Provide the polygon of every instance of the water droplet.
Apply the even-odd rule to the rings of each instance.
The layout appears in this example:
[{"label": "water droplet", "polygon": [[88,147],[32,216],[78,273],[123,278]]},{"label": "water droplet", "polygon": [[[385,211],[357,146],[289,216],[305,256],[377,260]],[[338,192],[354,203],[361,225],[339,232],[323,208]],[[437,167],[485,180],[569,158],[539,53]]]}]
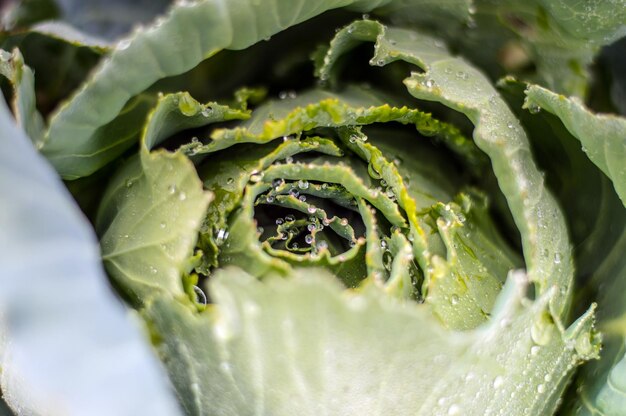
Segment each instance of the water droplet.
[{"label": "water droplet", "polygon": [[158,273],[158,269],[153,266],[149,266],[151,267],[149,269],[152,274],[156,274]]},{"label": "water droplet", "polygon": [[177,191],[177,189],[176,185],[172,185],[174,184],[168,186],[168,192],[171,196],[172,195]]},{"label": "water droplet", "polygon": [[556,264],[560,264],[562,259],[560,253],[555,253],[554,258],[554,263]]},{"label": "water droplet", "polygon": [[502,376],[498,376],[494,379],[493,386],[496,390],[497,389],[501,387],[504,383],[505,381],[503,377]]},{"label": "water droplet", "polygon": [[457,71],[456,73],[456,77],[459,79],[466,80],[469,78],[469,75],[463,71]]},{"label": "water droplet", "polygon": [[552,379],[552,375],[550,374],[546,374],[544,378],[544,379],[546,382],[550,382]]},{"label": "water droplet", "polygon": [[309,223],[307,226],[307,230],[311,232],[312,232],[316,229],[316,225],[313,223]]},{"label": "water droplet", "polygon": [[167,225],[166,222],[164,222],[164,221],[160,223],[160,228],[165,229]]},{"label": "water droplet", "polygon": [[132,187],[134,183],[131,179],[127,179],[125,182],[125,186],[128,188]]},{"label": "water droplet", "polygon": [[328,247],[328,243],[324,240],[322,240],[317,243],[317,248],[320,250],[326,249]]},{"label": "water droplet", "polygon": [[551,337],[550,325],[549,325],[541,319],[538,319],[531,327],[531,337],[534,342],[539,345],[546,345],[549,341]]},{"label": "water droplet", "polygon": [[285,162],[289,164],[294,162],[292,161],[294,160],[293,157],[289,156],[285,158]]},{"label": "water droplet", "polygon": [[267,203],[273,203],[275,199],[276,198],[272,195],[267,195],[266,198]]},{"label": "water droplet", "polygon": [[458,405],[454,404],[450,406],[448,410],[448,415],[459,415],[461,411],[460,407]]},{"label": "water droplet", "polygon": [[451,297],[451,304],[454,305],[458,304],[459,300],[459,296],[455,294],[454,293]]},{"label": "water droplet", "polygon": [[229,233],[227,230],[223,229],[219,229],[216,236],[217,240],[217,242],[216,240],[217,245],[221,245],[225,239],[226,240],[228,237]]},{"label": "water droplet", "polygon": [[539,384],[537,387],[537,392],[541,394],[545,392],[546,390],[546,388],[544,384]]},{"label": "water droplet", "polygon": [[428,79],[425,83],[424,85],[428,88],[432,88],[437,83],[434,80],[430,79]]},{"label": "water droplet", "polygon": [[311,214],[313,214],[317,212],[317,208],[314,206],[309,206],[307,209],[307,211]]},{"label": "water droplet", "polygon": [[299,244],[296,242],[295,241],[292,245],[292,247],[295,251],[296,250],[299,248]]},{"label": "water droplet", "polygon": [[305,236],[305,242],[310,245],[311,244],[313,243],[314,239],[312,235],[309,234]]},{"label": "water droplet", "polygon": [[347,226],[348,224],[348,220],[347,218],[343,218],[340,220],[340,224],[343,226]]},{"label": "water droplet", "polygon": [[295,216],[291,214],[289,214],[285,216],[285,221],[291,222],[295,221]]},{"label": "water droplet", "polygon": [[228,185],[232,185],[234,182],[234,178],[230,177],[229,177],[226,182]]},{"label": "water droplet", "polygon": [[125,39],[118,42],[117,46],[117,50],[123,50],[127,49],[130,45],[131,44],[131,40],[129,39]]},{"label": "water droplet", "polygon": [[261,235],[262,233],[263,235],[264,229],[262,226],[260,226],[258,227],[257,228],[257,233]]},{"label": "water droplet", "polygon": [[541,107],[539,105],[535,104],[530,104],[529,108],[528,106],[528,111],[532,114],[537,114],[541,111]]},{"label": "water droplet", "polygon": [[532,347],[531,346],[530,352],[532,356],[536,356],[539,352],[541,348],[541,347],[536,345]]},{"label": "water droplet", "polygon": [[275,224],[278,225],[280,225],[284,223],[284,222],[283,218],[278,218],[275,220]]},{"label": "water droplet", "polygon": [[181,191],[178,196],[178,198],[181,202],[182,201],[186,200],[187,196],[185,192]]},{"label": "water droplet", "polygon": [[370,17],[370,15],[366,13],[362,15],[362,19],[364,20],[368,20]]},{"label": "water droplet", "polygon": [[206,305],[207,303],[207,298],[206,294],[197,286],[195,285],[194,284],[193,289],[196,295],[196,301],[201,304]]},{"label": "water droplet", "polygon": [[301,180],[298,181],[298,186],[299,188],[304,190],[309,188],[309,182],[301,179]]},{"label": "water droplet", "polygon": [[508,122],[507,125],[507,126],[509,129],[513,129],[514,128],[514,124],[512,122]]},{"label": "water droplet", "polygon": [[289,195],[295,198],[297,198],[299,195],[299,191],[295,188],[291,188],[289,191]]}]

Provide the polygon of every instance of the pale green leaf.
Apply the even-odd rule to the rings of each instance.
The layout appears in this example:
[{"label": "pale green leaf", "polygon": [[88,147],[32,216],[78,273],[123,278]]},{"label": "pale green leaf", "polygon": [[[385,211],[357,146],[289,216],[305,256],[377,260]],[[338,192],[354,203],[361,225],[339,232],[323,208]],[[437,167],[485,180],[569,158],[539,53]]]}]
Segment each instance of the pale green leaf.
[{"label": "pale green leaf", "polygon": [[543,109],[559,117],[569,132],[581,142],[582,148],[594,164],[600,168],[612,181],[616,191],[626,207],[626,118],[614,115],[594,114],[575,98],[569,98],[556,94],[537,85],[529,85],[526,91],[525,107],[534,111]]},{"label": "pale green leaf", "polygon": [[216,303],[198,315],[189,305],[168,301],[156,301],[145,312],[158,340],[156,346],[168,368],[188,415],[245,415],[262,414],[285,415],[354,414],[383,415],[528,415],[551,414],[557,405],[559,396],[576,362],[597,355],[597,348],[588,342],[592,315],[586,314],[565,333],[544,319],[550,293],[534,302],[524,299],[526,284],[522,273],[512,273],[502,293],[492,321],[486,326],[464,333],[444,331],[424,306],[413,303],[402,304],[369,290],[360,294],[341,290],[334,278],[321,270],[300,270],[288,278],[266,278],[262,283],[236,269],[224,269],[211,280],[210,293]]},{"label": "pale green leaf", "polygon": [[[114,120],[127,102],[158,80],[190,70],[202,61],[223,49],[243,49],[284,29],[331,9],[356,3],[352,0],[337,0],[313,3],[302,0],[283,8],[280,2],[269,0],[251,2],[247,0],[200,0],[193,2],[178,2],[167,14],[148,29],[139,29],[126,39],[119,42],[116,48],[101,64],[79,91],[59,108],[51,118],[42,151],[64,178],[74,179],[94,172],[109,160],[93,161],[81,169],[76,168],[76,159],[86,159],[110,146],[111,137],[98,136],[99,129]],[[113,153],[118,155],[133,143],[129,142],[124,146],[118,147]],[[378,4],[367,5],[372,8]]]},{"label": "pale green leaf", "polygon": [[41,115],[36,108],[34,88],[34,75],[32,71],[28,66],[24,64],[23,58],[19,50],[15,49],[10,53],[0,49],[0,74],[9,80],[14,89],[13,110],[18,124],[27,134],[36,146],[41,147],[43,138],[45,126]]},{"label": "pale green leaf", "polygon": [[188,265],[188,260],[196,243],[197,233],[208,204],[213,196],[204,190],[191,161],[181,153],[172,153],[162,150],[150,152],[151,147],[162,139],[159,127],[165,122],[177,121],[163,129],[163,134],[169,134],[184,128],[202,125],[222,119],[227,115],[229,110],[219,107],[214,110],[201,105],[186,94],[163,97],[151,114],[145,130],[139,155],[128,161],[112,180],[103,198],[97,221],[98,232],[101,236],[102,257],[108,272],[134,303],[141,304],[158,292],[179,295],[183,293],[182,275]]},{"label": "pale green leaf", "polygon": [[143,412],[164,416],[179,415],[179,409],[169,388],[165,376],[147,347],[140,328],[112,292],[101,267],[96,238],[90,226],[54,171],[35,150],[22,130],[16,126],[4,101],[0,100],[0,193],[3,199],[0,214],[0,362],[0,383],[3,397],[18,415],[135,415]]}]

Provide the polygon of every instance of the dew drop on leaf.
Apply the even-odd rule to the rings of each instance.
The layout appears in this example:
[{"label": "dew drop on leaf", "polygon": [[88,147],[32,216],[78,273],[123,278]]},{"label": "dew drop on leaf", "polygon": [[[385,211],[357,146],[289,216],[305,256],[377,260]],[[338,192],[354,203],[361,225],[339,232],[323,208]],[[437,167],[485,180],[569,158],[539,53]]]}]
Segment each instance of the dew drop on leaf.
[{"label": "dew drop on leaf", "polygon": [[455,404],[454,404],[450,406],[447,413],[449,414],[447,415],[459,415],[461,412],[461,410],[459,406]]},{"label": "dew drop on leaf", "polygon": [[205,305],[207,304],[207,297],[203,290],[198,287],[199,286],[194,285],[193,288],[194,292],[196,295],[196,302]]}]

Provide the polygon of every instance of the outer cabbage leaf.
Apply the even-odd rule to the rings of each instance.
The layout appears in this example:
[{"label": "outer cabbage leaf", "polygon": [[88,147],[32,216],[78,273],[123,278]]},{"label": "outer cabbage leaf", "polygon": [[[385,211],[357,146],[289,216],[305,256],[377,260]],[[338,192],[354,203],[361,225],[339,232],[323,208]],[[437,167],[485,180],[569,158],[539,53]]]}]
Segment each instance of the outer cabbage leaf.
[{"label": "outer cabbage leaf", "polygon": [[97,244],[90,227],[51,168],[35,152],[25,135],[14,123],[3,100],[0,104],[0,144],[4,149],[0,154],[0,191],[3,201],[0,219],[0,362],[2,370],[0,380],[4,397],[17,414],[78,415],[133,415],[144,412],[159,415],[177,415],[179,411],[160,368],[148,349],[137,325],[130,322],[128,314],[111,292],[99,263]]},{"label": "outer cabbage leaf", "polygon": [[185,94],[163,96],[153,111],[145,128],[139,156],[128,161],[112,180],[103,198],[97,220],[98,232],[101,236],[102,257],[109,273],[135,304],[140,304],[151,298],[155,292],[182,294],[184,290],[180,277],[188,268],[188,259],[195,244],[197,231],[212,195],[203,190],[192,163],[182,153],[170,153],[162,150],[150,152],[151,148],[159,143],[167,135],[183,129],[233,118],[245,118],[247,113],[214,104],[203,106]]},{"label": "outer cabbage leaf", "polygon": [[17,123],[28,135],[36,146],[40,146],[42,142],[45,128],[43,119],[36,107],[34,89],[34,83],[35,83],[33,71],[24,63],[21,53],[17,49],[10,53],[0,49],[0,73],[9,80],[14,89],[13,111],[16,116]]},{"label": "outer cabbage leaf", "polygon": [[[119,42],[115,51],[105,59],[84,86],[51,117],[42,151],[64,178],[73,179],[92,173],[117,156],[131,144],[109,151],[108,155],[100,161],[89,161],[90,156],[110,147],[110,135],[96,135],[99,129],[114,119],[130,99],[160,79],[185,72],[224,48],[243,49],[286,28],[315,16],[326,10],[359,2],[345,0],[328,1],[321,4],[303,1],[286,7],[269,0],[254,2],[246,1],[203,0],[195,2],[180,2],[173,7],[165,18],[161,19],[148,30],[139,30],[130,37]],[[368,8],[378,5],[368,3]],[[180,39],[187,40],[181,44]]]},{"label": "outer cabbage leaf", "polygon": [[[527,103],[528,112],[522,109],[529,85],[508,78],[498,83],[512,106],[518,109],[518,114],[531,138],[533,147],[541,165],[546,171],[546,183],[555,193],[566,214],[573,241],[576,247],[576,272],[580,290],[576,297],[580,299],[592,299],[598,302],[598,324],[604,335],[601,359],[587,364],[582,368],[564,402],[568,403],[561,413],[599,414],[614,415],[621,414],[624,407],[624,389],[620,377],[623,356],[624,332],[621,317],[624,311],[623,288],[625,265],[623,260],[624,244],[624,230],[626,226],[626,211],[610,179],[588,159],[589,152],[583,152],[581,144],[559,117],[533,103]],[[614,117],[602,117],[593,121],[597,124],[604,120],[614,120]],[[556,103],[569,100],[563,97],[553,97]],[[567,113],[567,106],[562,106],[559,112]],[[574,104],[574,114],[581,108]]]},{"label": "outer cabbage leaf", "polygon": [[395,20],[429,28],[446,37],[457,51],[477,63],[494,78],[513,73],[524,78],[528,78],[558,92],[570,95],[585,96],[589,81],[588,66],[601,47],[610,44],[626,34],[626,3],[622,0],[601,1],[539,0],[521,2],[513,1],[475,0],[470,8],[471,14],[466,26],[450,25],[448,21],[440,25],[425,20],[419,7],[402,7],[403,2],[394,2],[382,12]]},{"label": "outer cabbage leaf", "polygon": [[522,272],[511,273],[502,292],[490,323],[470,332],[458,333],[444,330],[423,306],[413,303],[403,304],[374,292],[352,293],[344,291],[332,276],[321,270],[299,270],[286,279],[269,277],[260,282],[236,268],[221,270],[210,283],[210,296],[216,303],[198,316],[189,304],[158,300],[145,311],[157,341],[157,347],[169,370],[188,415],[241,415],[264,414],[285,415],[354,414],[469,415],[525,415],[552,414],[575,363],[598,353],[589,340],[591,313],[586,314],[562,336],[553,324],[537,337],[537,322],[544,319],[552,291],[534,302],[524,298],[527,283]]},{"label": "outer cabbage leaf", "polygon": [[616,191],[626,207],[626,118],[612,115],[593,114],[576,98],[567,98],[535,85],[531,85],[527,89],[525,107],[535,110],[543,109],[558,116],[571,134],[581,142],[582,148],[594,164],[600,168],[612,181]]},{"label": "outer cabbage leaf", "polygon": [[624,255],[626,248],[626,233],[624,229],[626,213],[622,212],[620,217],[613,220],[622,226],[622,235],[606,257],[594,277],[595,285],[598,289],[597,299],[601,307],[598,311],[599,326],[604,336],[603,341],[602,360],[585,365],[576,380],[576,393],[567,410],[570,414],[583,415],[596,415],[617,416],[621,415],[626,407],[626,306],[626,262]]}]

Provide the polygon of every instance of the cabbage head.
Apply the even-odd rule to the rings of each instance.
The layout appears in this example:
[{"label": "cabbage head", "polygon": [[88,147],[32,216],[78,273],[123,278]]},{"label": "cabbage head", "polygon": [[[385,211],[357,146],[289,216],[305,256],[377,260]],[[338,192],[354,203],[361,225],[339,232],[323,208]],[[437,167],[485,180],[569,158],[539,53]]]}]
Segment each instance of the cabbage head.
[{"label": "cabbage head", "polygon": [[21,0],[5,6],[0,37],[0,70],[5,100],[0,100],[0,383],[7,415],[440,415],[626,415],[626,60],[626,3],[622,0],[595,2],[554,1],[278,0],[115,1]]}]

